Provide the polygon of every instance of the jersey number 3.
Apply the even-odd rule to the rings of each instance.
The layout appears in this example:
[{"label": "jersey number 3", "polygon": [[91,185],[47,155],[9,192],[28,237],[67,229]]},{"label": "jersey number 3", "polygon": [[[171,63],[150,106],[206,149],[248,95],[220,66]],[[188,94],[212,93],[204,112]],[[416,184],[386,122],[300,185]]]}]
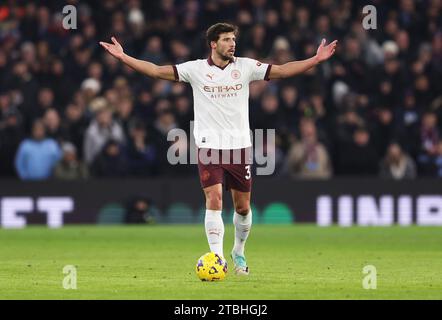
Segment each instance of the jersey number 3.
[{"label": "jersey number 3", "polygon": [[245,167],[246,171],[245,179],[248,180],[251,178],[251,167],[250,165],[246,165]]}]

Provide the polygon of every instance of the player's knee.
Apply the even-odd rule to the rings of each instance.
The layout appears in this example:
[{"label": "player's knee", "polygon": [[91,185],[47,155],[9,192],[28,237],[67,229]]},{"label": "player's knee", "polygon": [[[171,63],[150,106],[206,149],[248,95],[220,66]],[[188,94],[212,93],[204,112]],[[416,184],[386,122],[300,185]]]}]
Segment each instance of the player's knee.
[{"label": "player's knee", "polygon": [[206,205],[207,209],[212,210],[222,210],[222,202],[221,200],[211,199],[206,201]]},{"label": "player's knee", "polygon": [[250,205],[248,204],[237,204],[235,208],[235,212],[240,215],[247,215],[249,213],[250,209]]},{"label": "player's knee", "polygon": [[221,193],[217,192],[210,192],[206,194],[206,205],[207,209],[214,210],[222,210],[222,197]]}]

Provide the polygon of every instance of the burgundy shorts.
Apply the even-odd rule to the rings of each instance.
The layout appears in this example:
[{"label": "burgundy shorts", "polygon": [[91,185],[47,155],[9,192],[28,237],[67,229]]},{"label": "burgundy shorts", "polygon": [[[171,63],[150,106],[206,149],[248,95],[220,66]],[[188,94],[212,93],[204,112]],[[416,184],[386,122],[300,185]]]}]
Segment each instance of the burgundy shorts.
[{"label": "burgundy shorts", "polygon": [[252,175],[251,171],[252,167],[252,147],[233,150],[221,150],[202,148],[198,148],[198,167],[201,185],[204,188],[220,183],[225,185],[226,190],[234,189],[243,192],[250,192],[251,190]]}]

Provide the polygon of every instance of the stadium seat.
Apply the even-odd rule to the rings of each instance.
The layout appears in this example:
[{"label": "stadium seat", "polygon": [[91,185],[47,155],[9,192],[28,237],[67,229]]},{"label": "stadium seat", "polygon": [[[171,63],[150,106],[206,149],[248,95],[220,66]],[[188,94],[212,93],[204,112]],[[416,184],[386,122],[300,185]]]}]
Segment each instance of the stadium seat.
[{"label": "stadium seat", "polygon": [[106,205],[99,211],[97,224],[120,224],[124,223],[126,212],[125,208],[118,203],[111,203]]},{"label": "stadium seat", "polygon": [[269,204],[263,211],[263,214],[261,219],[261,223],[268,224],[289,224],[294,222],[294,216],[292,211],[286,204],[277,202]]},{"label": "stadium seat", "polygon": [[172,203],[166,212],[165,221],[165,222],[170,223],[195,223],[196,221],[196,216],[194,215],[194,211],[188,205],[184,203],[173,203],[173,205]]}]

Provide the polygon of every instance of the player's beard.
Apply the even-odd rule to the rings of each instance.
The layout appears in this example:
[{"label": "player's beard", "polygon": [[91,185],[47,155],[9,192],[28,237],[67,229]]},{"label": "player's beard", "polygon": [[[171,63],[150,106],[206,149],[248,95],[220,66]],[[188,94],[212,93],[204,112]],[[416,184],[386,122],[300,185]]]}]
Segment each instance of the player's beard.
[{"label": "player's beard", "polygon": [[234,57],[233,55],[230,57],[220,52],[217,52],[219,57],[224,61],[228,61],[232,62],[234,61]]}]

